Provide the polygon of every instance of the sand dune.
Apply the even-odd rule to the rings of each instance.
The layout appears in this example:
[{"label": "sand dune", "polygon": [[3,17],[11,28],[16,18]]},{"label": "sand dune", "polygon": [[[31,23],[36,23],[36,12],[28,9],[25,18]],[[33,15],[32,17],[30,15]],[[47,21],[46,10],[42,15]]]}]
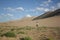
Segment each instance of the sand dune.
[{"label": "sand dune", "polygon": [[[43,26],[54,27],[59,27],[60,25],[60,9],[59,9],[57,10],[56,10],[52,12],[48,12],[40,16],[36,17],[26,18],[22,18],[21,20],[9,21],[11,22],[0,23],[0,26],[21,26],[19,27],[27,26],[31,26],[35,27],[38,21],[39,26]],[[38,20],[33,20],[33,19],[37,19]],[[44,19],[41,19],[42,18]]]}]

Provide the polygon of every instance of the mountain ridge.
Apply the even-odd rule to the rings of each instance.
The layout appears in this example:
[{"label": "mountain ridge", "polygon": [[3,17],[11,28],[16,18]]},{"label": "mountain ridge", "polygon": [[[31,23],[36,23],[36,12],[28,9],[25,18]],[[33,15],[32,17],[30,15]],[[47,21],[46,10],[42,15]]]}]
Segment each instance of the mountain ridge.
[{"label": "mountain ridge", "polygon": [[49,11],[33,19],[34,20],[36,20],[38,17],[38,19],[42,19],[52,17],[58,15],[56,16],[60,15],[60,9],[58,9],[54,11]]}]

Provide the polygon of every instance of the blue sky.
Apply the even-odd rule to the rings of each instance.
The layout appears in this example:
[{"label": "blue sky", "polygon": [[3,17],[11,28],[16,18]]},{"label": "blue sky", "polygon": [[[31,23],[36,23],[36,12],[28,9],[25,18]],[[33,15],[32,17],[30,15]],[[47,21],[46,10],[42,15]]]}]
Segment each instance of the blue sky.
[{"label": "blue sky", "polygon": [[27,17],[38,16],[48,11],[53,10],[60,8],[60,0],[0,0],[0,22],[4,22],[12,20],[20,19],[24,17]]}]

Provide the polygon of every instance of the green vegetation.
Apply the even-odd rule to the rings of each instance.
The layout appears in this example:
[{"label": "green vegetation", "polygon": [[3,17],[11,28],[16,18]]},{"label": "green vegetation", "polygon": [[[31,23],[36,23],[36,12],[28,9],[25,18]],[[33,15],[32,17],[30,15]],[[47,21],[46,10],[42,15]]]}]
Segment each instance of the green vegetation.
[{"label": "green vegetation", "polygon": [[24,28],[27,30],[31,30],[35,28],[28,26],[27,26]]},{"label": "green vegetation", "polygon": [[0,35],[2,36],[11,37],[15,37],[16,36],[15,33],[11,32],[7,32],[7,33]]},{"label": "green vegetation", "polygon": [[23,37],[25,38],[20,38],[20,40],[33,40],[29,37]]},{"label": "green vegetation", "polygon": [[26,28],[24,27],[20,27],[22,28],[18,28],[15,30],[24,30]]},{"label": "green vegetation", "polygon": [[19,32],[17,33],[19,34],[25,34],[25,32],[21,32],[23,31]]},{"label": "green vegetation", "polygon": [[30,26],[26,26],[26,27],[17,28],[16,30],[31,30],[36,28]]}]

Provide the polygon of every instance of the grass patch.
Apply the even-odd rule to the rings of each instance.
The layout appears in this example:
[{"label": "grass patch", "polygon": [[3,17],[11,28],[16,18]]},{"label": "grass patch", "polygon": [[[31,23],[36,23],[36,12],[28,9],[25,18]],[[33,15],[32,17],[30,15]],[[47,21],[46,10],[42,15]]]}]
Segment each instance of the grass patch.
[{"label": "grass patch", "polygon": [[17,28],[16,30],[31,30],[36,28],[30,26],[26,26],[26,27]]},{"label": "grass patch", "polygon": [[27,30],[31,30],[36,28],[30,26],[26,26],[25,29]]},{"label": "grass patch", "polygon": [[15,33],[11,32],[7,32],[7,33],[1,35],[2,38],[2,36],[11,37],[16,37]]},{"label": "grass patch", "polygon": [[24,30],[26,28],[24,27],[20,27],[22,28],[18,28],[15,30]]},{"label": "grass patch", "polygon": [[23,31],[16,33],[18,34],[25,34],[25,32],[21,32]]}]

